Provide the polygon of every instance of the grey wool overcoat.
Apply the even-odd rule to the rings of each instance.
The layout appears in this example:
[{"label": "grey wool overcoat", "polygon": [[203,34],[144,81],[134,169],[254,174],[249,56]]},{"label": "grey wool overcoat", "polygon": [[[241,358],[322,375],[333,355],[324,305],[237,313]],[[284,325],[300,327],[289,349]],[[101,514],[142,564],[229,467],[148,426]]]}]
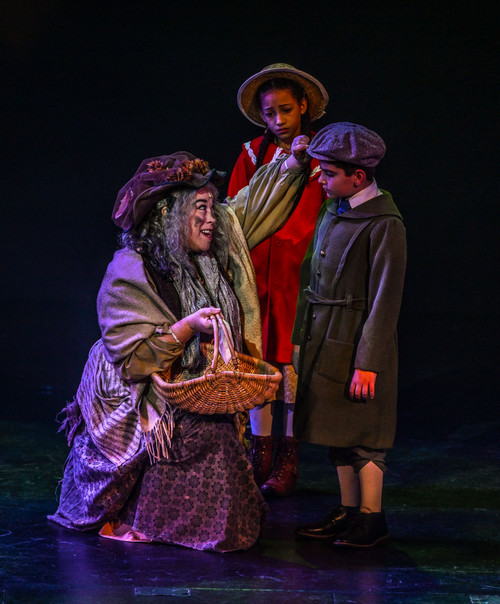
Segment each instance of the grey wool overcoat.
[{"label": "grey wool overcoat", "polygon": [[[294,435],[303,441],[335,447],[349,447],[362,446],[377,449],[389,448],[393,445],[396,423],[397,381],[398,362],[396,329],[401,302],[406,264],[406,235],[401,215],[389,193],[382,194],[338,216],[336,212],[338,205],[337,201],[327,199],[320,213],[314,236],[301,269],[301,286],[292,341],[301,346],[299,364],[299,382],[294,415]],[[375,398],[361,402],[352,400],[349,395],[349,388],[355,368],[376,372]]]}]

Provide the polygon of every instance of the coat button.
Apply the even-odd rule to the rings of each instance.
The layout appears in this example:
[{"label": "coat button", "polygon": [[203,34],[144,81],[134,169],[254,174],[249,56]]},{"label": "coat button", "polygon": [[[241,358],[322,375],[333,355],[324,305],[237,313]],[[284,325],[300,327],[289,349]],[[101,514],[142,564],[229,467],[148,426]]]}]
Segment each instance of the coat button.
[{"label": "coat button", "polygon": [[321,271],[318,270],[316,273],[318,277],[319,276],[321,275]]},{"label": "coat button", "polygon": [[317,319],[316,318],[316,314],[313,314],[312,317],[313,320]]},{"label": "coat button", "polygon": [[320,256],[324,257],[326,256],[326,252],[323,250],[320,251]]}]

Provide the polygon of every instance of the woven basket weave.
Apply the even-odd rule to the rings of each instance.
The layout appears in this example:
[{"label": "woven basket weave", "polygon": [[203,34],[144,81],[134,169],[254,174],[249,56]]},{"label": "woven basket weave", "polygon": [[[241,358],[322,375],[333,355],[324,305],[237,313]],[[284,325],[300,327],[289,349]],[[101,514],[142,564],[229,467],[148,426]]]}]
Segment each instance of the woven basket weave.
[{"label": "woven basket weave", "polygon": [[[241,353],[235,352],[225,326],[219,314],[212,316],[214,339],[213,343],[202,343],[200,347],[206,369],[202,376],[188,380],[183,379],[182,374],[172,376],[170,370],[153,374],[153,387],[158,395],[170,403],[190,412],[204,414],[232,414],[252,409],[270,399],[276,391],[282,378],[281,373],[274,367],[265,361]],[[218,325],[220,326],[231,353],[231,359],[226,365],[219,352],[219,334]]]}]

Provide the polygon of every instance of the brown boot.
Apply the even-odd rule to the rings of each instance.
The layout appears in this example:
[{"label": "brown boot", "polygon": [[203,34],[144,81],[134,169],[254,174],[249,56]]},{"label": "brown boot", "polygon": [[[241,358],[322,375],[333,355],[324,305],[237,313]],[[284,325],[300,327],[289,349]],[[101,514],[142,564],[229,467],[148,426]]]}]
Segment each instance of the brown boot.
[{"label": "brown boot", "polygon": [[260,487],[264,484],[269,477],[271,473],[273,453],[273,436],[267,436],[249,435],[250,451],[250,460],[254,473],[254,479],[257,485]]},{"label": "brown boot", "polygon": [[261,491],[266,494],[286,497],[292,493],[298,474],[298,459],[299,441],[291,437],[281,436],[274,466],[270,477],[262,486]]}]

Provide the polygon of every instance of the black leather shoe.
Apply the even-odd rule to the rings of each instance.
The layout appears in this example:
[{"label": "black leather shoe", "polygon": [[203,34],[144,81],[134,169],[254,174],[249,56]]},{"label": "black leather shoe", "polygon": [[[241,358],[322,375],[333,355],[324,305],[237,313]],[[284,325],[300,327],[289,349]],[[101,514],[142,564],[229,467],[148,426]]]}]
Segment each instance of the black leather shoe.
[{"label": "black leather shoe", "polygon": [[317,539],[335,539],[341,532],[345,531],[350,523],[359,513],[358,507],[349,507],[340,505],[331,512],[323,521],[316,523],[298,526],[295,533],[298,537]]},{"label": "black leather shoe", "polygon": [[389,538],[384,511],[376,513],[368,513],[360,512],[357,516],[344,532],[338,534],[333,543],[334,547],[370,548]]}]

